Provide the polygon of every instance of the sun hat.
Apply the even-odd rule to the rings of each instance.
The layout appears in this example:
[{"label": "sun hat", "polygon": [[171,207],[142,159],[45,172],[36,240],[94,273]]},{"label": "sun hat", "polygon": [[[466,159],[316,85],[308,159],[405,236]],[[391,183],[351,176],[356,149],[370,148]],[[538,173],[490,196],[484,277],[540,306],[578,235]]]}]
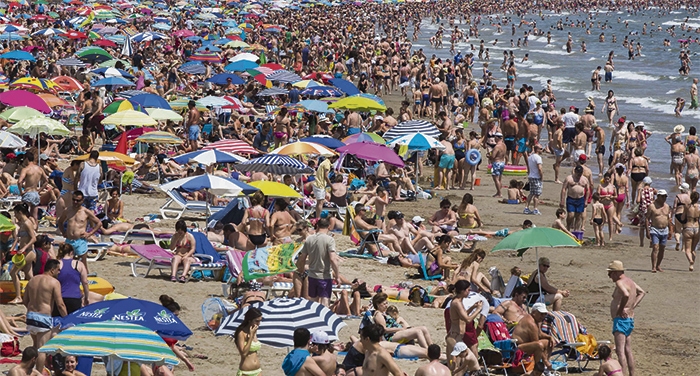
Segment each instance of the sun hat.
[{"label": "sun hat", "polygon": [[688,192],[690,187],[688,183],[682,183],[679,187],[679,189],[683,192]]},{"label": "sun hat", "polygon": [[611,271],[623,271],[625,270],[622,262],[623,261],[615,260],[611,262],[606,270],[610,272]]},{"label": "sun hat", "polygon": [[676,133],[683,133],[685,131],[685,127],[684,126],[679,124],[680,125],[676,125],[673,129],[673,132]]},{"label": "sun hat", "polygon": [[668,196],[668,194],[666,190],[662,189],[661,189],[657,191],[657,196]]}]

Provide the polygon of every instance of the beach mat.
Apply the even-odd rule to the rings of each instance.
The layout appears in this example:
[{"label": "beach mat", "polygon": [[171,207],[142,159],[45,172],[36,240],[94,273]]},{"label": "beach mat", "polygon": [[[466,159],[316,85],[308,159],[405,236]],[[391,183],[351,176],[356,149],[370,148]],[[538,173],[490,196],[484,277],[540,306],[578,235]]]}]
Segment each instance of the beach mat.
[{"label": "beach mat", "polygon": [[375,257],[370,254],[358,254],[354,252],[353,253],[354,249],[345,251],[337,253],[339,256],[349,258],[372,259],[375,259],[373,258]]}]

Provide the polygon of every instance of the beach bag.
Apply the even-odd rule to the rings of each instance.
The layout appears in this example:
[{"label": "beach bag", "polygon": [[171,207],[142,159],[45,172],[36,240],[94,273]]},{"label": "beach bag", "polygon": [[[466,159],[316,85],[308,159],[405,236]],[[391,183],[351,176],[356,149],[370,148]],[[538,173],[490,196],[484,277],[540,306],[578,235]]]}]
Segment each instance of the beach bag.
[{"label": "beach bag", "polygon": [[583,343],[585,344],[576,348],[576,350],[582,354],[585,354],[592,358],[596,358],[598,353],[597,349],[598,347],[597,342],[594,336],[590,334],[585,334],[579,333],[576,338],[576,342]]},{"label": "beach bag", "polygon": [[13,357],[21,354],[20,346],[18,338],[2,333],[0,333],[0,343],[1,341],[0,354],[4,357]]}]

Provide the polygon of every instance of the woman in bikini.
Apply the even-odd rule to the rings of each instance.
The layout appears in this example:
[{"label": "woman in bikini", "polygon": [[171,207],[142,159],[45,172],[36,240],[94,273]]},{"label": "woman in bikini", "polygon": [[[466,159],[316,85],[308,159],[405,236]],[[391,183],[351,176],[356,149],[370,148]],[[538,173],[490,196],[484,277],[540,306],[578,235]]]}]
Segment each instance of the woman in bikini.
[{"label": "woman in bikini", "polygon": [[676,242],[676,246],[675,247],[676,251],[680,251],[680,245],[682,244],[682,240],[681,236],[685,222],[682,218],[682,214],[684,210],[685,206],[690,204],[689,185],[686,183],[682,183],[679,187],[680,193],[675,196],[673,208],[675,220],[674,221],[674,234]]},{"label": "woman in bikini", "polygon": [[449,279],[449,274],[451,269],[455,269],[459,266],[451,263],[451,258],[443,254],[448,251],[452,243],[452,236],[445,234],[436,238],[438,245],[429,251],[428,254],[426,263],[427,274],[430,276],[442,274],[445,279]]},{"label": "woman in bikini", "polygon": [[619,362],[611,357],[612,352],[609,346],[603,344],[599,346],[598,351],[599,358],[603,361],[602,362],[596,375],[597,376],[623,376],[623,371],[622,367]]},{"label": "woman in bikini", "polygon": [[251,198],[251,207],[245,210],[243,218],[239,227],[239,230],[247,235],[250,241],[257,247],[263,246],[267,243],[268,231],[270,227],[270,212],[262,206],[265,196],[258,190]]},{"label": "woman in bikini", "polygon": [[483,223],[480,217],[479,212],[477,208],[473,203],[473,197],[470,193],[466,193],[463,198],[458,208],[458,227],[470,229],[479,228],[483,225]]},{"label": "woman in bikini", "polygon": [[72,194],[78,185],[78,181],[81,173],[81,165],[82,161],[78,160],[72,160],[70,166],[65,169],[62,176],[62,182],[61,197],[57,200],[56,207],[56,213],[58,219],[66,208],[66,203],[72,203]]},{"label": "woman in bikini", "polygon": [[235,376],[258,376],[262,374],[261,365],[258,352],[261,348],[262,344],[258,341],[257,334],[258,329],[263,319],[262,314],[256,307],[249,307],[245,314],[243,322],[238,327],[235,332],[233,337],[235,341],[236,347],[240,355],[240,359],[238,371]]},{"label": "woman in bikini", "polygon": [[453,284],[460,280],[465,280],[471,284],[470,290],[476,292],[485,292],[493,295],[491,288],[491,283],[485,275],[478,270],[486,255],[485,251],[481,249],[476,249],[467,258],[463,260],[459,267],[455,271],[452,281]]},{"label": "woman in bikini", "polygon": [[[473,324],[475,318],[481,311],[483,303],[480,299],[470,307],[464,307],[463,300],[470,294],[469,282],[461,280],[455,284],[455,298],[450,302],[449,313],[449,322],[445,322],[449,329],[445,337],[446,345],[446,351],[448,358],[448,365],[451,364],[452,358],[451,354],[455,346],[459,342],[463,342],[468,335],[472,342],[476,339],[475,328]],[[478,364],[477,355],[470,350],[467,360],[474,364]],[[467,346],[474,345],[474,343],[467,343]],[[447,311],[444,316],[447,316]]]},{"label": "woman in bikini", "polygon": [[[40,262],[43,260],[37,260],[37,256],[34,250],[34,244],[37,238],[36,233],[37,226],[35,221],[30,214],[26,203],[18,203],[13,209],[17,231],[14,242],[11,247],[11,250],[17,250],[16,255],[24,255],[24,265],[18,267],[16,263],[13,264],[10,274],[16,293],[16,298],[9,302],[9,304],[22,304],[22,292],[19,273],[21,271],[24,273],[26,280],[30,280],[34,275],[35,272],[42,274],[44,270],[43,265],[39,263],[35,269],[35,262]],[[43,263],[47,262],[44,258]]]},{"label": "woman in bikini", "polygon": [[652,181],[650,177],[645,177],[639,190],[637,193],[636,202],[638,205],[638,211],[637,215],[638,221],[640,227],[639,231],[640,247],[644,247],[644,240],[648,231],[647,226],[645,226],[646,216],[649,206],[652,205],[655,197],[656,191],[651,185]]},{"label": "woman in bikini", "polygon": [[684,166],[686,169],[685,177],[685,181],[690,187],[690,191],[694,191],[698,182],[698,179],[700,174],[698,168],[700,164],[700,157],[696,152],[696,145],[688,145],[688,153],[684,157]]},{"label": "woman in bikini", "polygon": [[649,168],[647,160],[643,156],[643,150],[640,148],[634,148],[634,156],[629,162],[630,173],[629,176],[632,181],[632,201],[636,203],[636,195],[639,188],[640,183],[648,176]]},{"label": "woman in bikini", "polygon": [[684,251],[689,262],[689,270],[694,271],[694,264],[696,257],[696,252],[695,250],[700,240],[700,230],[698,222],[698,218],[700,217],[700,207],[698,204],[698,200],[700,197],[700,193],[693,191],[690,196],[690,204],[684,206],[682,217],[682,220],[685,221],[683,229],[683,245]]},{"label": "woman in bikini", "polygon": [[603,205],[608,219],[609,235],[609,241],[612,241],[612,237],[613,233],[619,233],[622,226],[620,219],[616,215],[615,203],[617,198],[617,190],[612,179],[613,172],[608,172],[604,174],[603,182],[598,187],[597,191],[600,197],[600,201]]},{"label": "woman in bikini", "polygon": [[616,99],[612,90],[609,90],[602,109],[602,112],[605,113],[607,112],[607,116],[609,121],[610,126],[613,127],[615,114],[617,113],[617,104]]},{"label": "woman in bikini", "polygon": [[684,163],[685,148],[680,135],[672,135],[673,137],[667,140],[671,146],[671,156],[670,173],[673,174],[677,185],[681,185],[682,181],[683,161]]},{"label": "woman in bikini", "polygon": [[176,232],[171,239],[170,245],[170,249],[174,251],[173,257],[171,261],[171,282],[177,282],[177,272],[181,263],[183,266],[183,271],[179,279],[179,282],[184,283],[187,281],[187,277],[191,264],[197,261],[193,256],[196,249],[196,241],[193,235],[187,231],[187,226],[185,220],[180,220],[176,222],[175,228]]},{"label": "woman in bikini", "polygon": [[123,218],[124,214],[124,204],[120,197],[119,188],[114,188],[110,190],[110,194],[111,198],[107,200],[105,208],[105,212],[108,218],[112,222],[129,222]]}]

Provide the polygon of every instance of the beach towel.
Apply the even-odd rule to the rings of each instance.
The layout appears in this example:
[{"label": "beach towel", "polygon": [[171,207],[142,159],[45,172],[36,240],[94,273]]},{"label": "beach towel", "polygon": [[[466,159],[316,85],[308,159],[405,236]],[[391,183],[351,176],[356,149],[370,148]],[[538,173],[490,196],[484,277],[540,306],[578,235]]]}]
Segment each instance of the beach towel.
[{"label": "beach towel", "polygon": [[299,252],[303,247],[303,243],[289,243],[264,247],[247,252],[242,262],[244,279],[246,282],[263,277],[276,275],[289,272],[296,270],[295,260]]},{"label": "beach towel", "polygon": [[355,212],[354,207],[347,205],[347,211],[345,216],[343,230],[342,234],[350,237],[350,239],[355,245],[359,245],[361,241],[361,237],[354,227],[352,221],[355,216]]},{"label": "beach towel", "polygon": [[350,258],[371,259],[375,259],[373,258],[375,257],[370,254],[359,254],[357,253],[357,249],[351,249],[343,252],[339,252],[338,255],[342,257]]}]

